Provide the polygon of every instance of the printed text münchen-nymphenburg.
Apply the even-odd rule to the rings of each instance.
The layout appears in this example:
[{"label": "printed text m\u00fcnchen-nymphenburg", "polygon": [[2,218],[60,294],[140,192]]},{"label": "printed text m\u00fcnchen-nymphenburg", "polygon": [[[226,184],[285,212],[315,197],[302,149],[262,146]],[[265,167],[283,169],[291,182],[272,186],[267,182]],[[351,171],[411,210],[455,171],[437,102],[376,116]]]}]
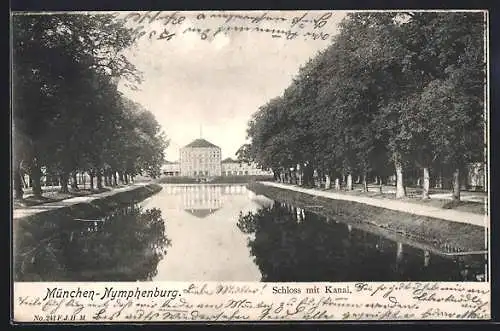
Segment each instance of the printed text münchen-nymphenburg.
[{"label": "printed text m\u00fcnchen-nymphenburg", "polygon": [[129,289],[125,290],[115,289],[112,287],[105,287],[104,293],[97,292],[93,290],[83,290],[79,287],[71,290],[56,287],[54,288],[48,288],[45,296],[43,300],[51,299],[74,298],[89,298],[93,301],[94,296],[98,296],[102,300],[107,298],[112,300],[119,298],[131,299],[133,298],[137,299],[142,298],[156,298],[160,297],[165,298],[171,298],[175,299],[179,295],[179,290],[167,290],[156,288],[147,290],[137,287],[133,290]]}]

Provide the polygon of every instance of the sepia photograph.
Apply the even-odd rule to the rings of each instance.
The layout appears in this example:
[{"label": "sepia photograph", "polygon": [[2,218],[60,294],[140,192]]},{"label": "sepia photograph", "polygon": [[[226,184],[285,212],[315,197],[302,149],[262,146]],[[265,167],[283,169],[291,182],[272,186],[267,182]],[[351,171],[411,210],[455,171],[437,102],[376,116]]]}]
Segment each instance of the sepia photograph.
[{"label": "sepia photograph", "polygon": [[[269,11],[11,12],[12,237],[12,276],[14,282],[91,282],[332,282],[462,282],[489,283],[489,141],[488,58],[488,12],[483,10],[454,10],[330,11]],[[289,291],[284,286],[272,291]]]}]

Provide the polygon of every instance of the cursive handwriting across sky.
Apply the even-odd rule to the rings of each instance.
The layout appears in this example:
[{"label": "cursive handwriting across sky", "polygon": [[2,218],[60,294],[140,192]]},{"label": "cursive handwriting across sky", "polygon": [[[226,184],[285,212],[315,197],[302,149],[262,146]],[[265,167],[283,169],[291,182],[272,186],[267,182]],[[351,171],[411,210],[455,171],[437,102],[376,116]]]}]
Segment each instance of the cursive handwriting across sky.
[{"label": "cursive handwriting across sky", "polygon": [[[202,127],[202,137],[221,147],[224,157],[233,157],[238,148],[246,141],[246,128],[251,115],[270,99],[281,94],[304,63],[331,43],[331,37],[337,33],[337,25],[346,14],[342,12],[307,12],[303,11],[277,12],[252,12],[224,12],[124,13],[120,16],[127,19],[127,24],[136,29],[137,44],[127,51],[127,56],[143,74],[144,80],[139,91],[131,91],[122,85],[121,89],[129,97],[142,104],[155,114],[171,143],[167,151],[167,160],[177,160],[179,148],[200,137],[200,127]],[[297,35],[289,40],[286,36],[287,30]],[[208,35],[203,39],[204,31]]]}]

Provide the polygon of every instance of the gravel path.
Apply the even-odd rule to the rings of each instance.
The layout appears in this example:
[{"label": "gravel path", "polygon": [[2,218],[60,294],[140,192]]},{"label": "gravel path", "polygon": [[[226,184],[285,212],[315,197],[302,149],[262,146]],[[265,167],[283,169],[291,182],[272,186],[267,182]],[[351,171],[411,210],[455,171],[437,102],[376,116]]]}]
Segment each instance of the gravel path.
[{"label": "gravel path", "polygon": [[123,192],[131,190],[135,188],[147,185],[149,183],[135,183],[128,186],[118,188],[105,192],[84,196],[71,198],[60,201],[48,203],[32,206],[21,208],[17,208],[13,210],[13,220],[18,219],[24,217],[31,216],[40,213],[69,206],[80,203],[90,202],[96,199],[105,197],[113,195],[119,192]]}]

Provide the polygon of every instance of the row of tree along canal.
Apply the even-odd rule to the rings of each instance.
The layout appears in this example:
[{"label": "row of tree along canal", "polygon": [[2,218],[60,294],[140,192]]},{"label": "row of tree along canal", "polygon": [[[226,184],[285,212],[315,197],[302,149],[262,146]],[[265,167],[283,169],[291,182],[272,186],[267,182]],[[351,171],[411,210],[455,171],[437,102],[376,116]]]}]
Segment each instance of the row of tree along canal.
[{"label": "row of tree along canal", "polygon": [[130,86],[135,87],[141,82],[141,74],[121,53],[134,43],[130,30],[124,27],[122,22],[114,20],[111,14],[81,14],[77,15],[57,14],[53,15],[13,15],[13,173],[15,197],[22,198],[25,173],[29,176],[34,195],[41,196],[42,177],[57,177],[63,192],[67,192],[70,178],[72,186],[77,189],[77,173],[88,173],[91,187],[102,188],[103,181],[110,186],[117,184],[117,177],[126,183],[138,174],[145,172],[153,176],[159,175],[167,142],[154,116],[140,105],[126,98],[117,88],[120,79]]},{"label": "row of tree along canal", "polygon": [[460,200],[460,181],[467,166],[472,163],[485,163],[485,102],[486,62],[484,42],[485,14],[479,12],[455,13],[433,12],[400,12],[396,13],[354,13],[347,16],[340,25],[340,33],[329,47],[307,62],[284,93],[263,105],[250,121],[247,132],[251,143],[243,146],[239,151],[239,159],[256,161],[263,167],[273,169],[276,178],[281,180],[297,175],[301,184],[314,185],[314,173],[320,178],[328,178],[327,183],[336,178],[345,179],[346,185],[352,184],[352,176],[360,177],[366,191],[368,177],[379,182],[395,174],[397,198],[406,196],[405,186],[410,182],[409,177],[419,178],[424,198],[428,198],[431,180],[438,183],[447,176],[455,199]]}]

